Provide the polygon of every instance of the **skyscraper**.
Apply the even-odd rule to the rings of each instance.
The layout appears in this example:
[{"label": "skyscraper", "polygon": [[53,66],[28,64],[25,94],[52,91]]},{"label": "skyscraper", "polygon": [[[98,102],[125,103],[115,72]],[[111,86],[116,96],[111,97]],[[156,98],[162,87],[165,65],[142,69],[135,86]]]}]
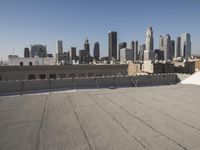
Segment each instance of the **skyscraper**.
[{"label": "skyscraper", "polygon": [[29,48],[24,48],[24,56],[25,58],[30,57],[30,53]]},{"label": "skyscraper", "polygon": [[133,52],[133,60],[136,61],[138,60],[138,41],[135,41]]},{"label": "skyscraper", "polygon": [[94,58],[95,60],[99,60],[100,56],[100,47],[99,42],[95,42],[94,47],[94,51],[93,52]]},{"label": "skyscraper", "polygon": [[165,34],[167,35],[161,35],[160,38],[159,49],[164,52],[164,60],[172,60],[172,51],[171,42],[171,38],[169,34]]},{"label": "skyscraper", "polygon": [[139,56],[139,60],[143,61],[144,59],[144,52],[146,48],[146,46],[147,45],[144,44],[140,45]]},{"label": "skyscraper", "polygon": [[70,52],[70,56],[72,60],[75,60],[76,58],[76,47],[71,47]]},{"label": "skyscraper", "polygon": [[187,58],[191,56],[191,47],[190,34],[188,33],[185,33],[181,34],[181,46],[180,51],[181,49],[181,55],[183,58]]},{"label": "skyscraper", "polygon": [[116,60],[117,58],[117,32],[109,31],[108,35],[109,37],[109,42],[108,40],[109,44],[108,43],[109,46],[109,59],[112,60]]},{"label": "skyscraper", "polygon": [[177,37],[176,42],[176,49],[175,56],[176,58],[181,57],[181,37]]},{"label": "skyscraper", "polygon": [[146,50],[144,52],[144,60],[153,60],[154,58],[154,51],[153,53],[154,49],[154,43],[153,32],[152,27],[150,27],[147,29],[146,36]]},{"label": "skyscraper", "polygon": [[175,41],[173,40],[170,41],[171,49],[171,58],[174,58],[175,56]]},{"label": "skyscraper", "polygon": [[154,43],[153,32],[152,27],[150,27],[147,29],[146,36],[146,50],[151,51],[155,50],[154,49]]},{"label": "skyscraper", "polygon": [[125,42],[121,42],[120,44],[119,42],[119,46],[118,53],[119,51],[118,58],[120,62],[120,50],[127,47],[127,43]]},{"label": "skyscraper", "polygon": [[86,36],[86,39],[84,45],[84,50],[88,51],[89,56],[90,54],[90,46],[88,38]]},{"label": "skyscraper", "polygon": [[60,40],[58,40],[57,43],[57,52],[60,56],[60,53],[62,56],[63,52],[63,42]]}]

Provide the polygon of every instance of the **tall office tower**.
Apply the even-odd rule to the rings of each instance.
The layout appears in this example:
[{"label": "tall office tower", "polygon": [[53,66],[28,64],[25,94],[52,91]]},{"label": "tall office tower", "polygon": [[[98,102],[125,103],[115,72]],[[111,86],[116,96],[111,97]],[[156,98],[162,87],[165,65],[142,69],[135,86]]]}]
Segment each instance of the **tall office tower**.
[{"label": "tall office tower", "polygon": [[57,52],[59,56],[61,54],[62,56],[63,52],[63,42],[60,40],[58,40],[56,44],[57,44]]},{"label": "tall office tower", "polygon": [[119,42],[118,53],[118,59],[120,62],[120,50],[127,47],[127,43],[125,42],[121,42],[120,44]]},{"label": "tall office tower", "polygon": [[151,51],[155,50],[154,49],[154,43],[153,32],[152,27],[150,27],[147,29],[146,36],[146,50]]},{"label": "tall office tower", "polygon": [[173,40],[170,41],[171,51],[171,58],[173,59],[175,56],[175,41]]},{"label": "tall office tower", "polygon": [[144,52],[144,60],[154,60],[154,51],[153,53],[154,49],[154,43],[153,32],[152,27],[150,27],[147,29],[146,36],[146,50]]},{"label": "tall office tower", "polygon": [[109,37],[109,41],[108,39],[109,45],[108,43],[109,47],[109,59],[112,60],[117,60],[117,32],[109,31],[108,35]]},{"label": "tall office tower", "polygon": [[90,55],[90,46],[88,38],[86,36],[86,39],[84,45],[84,50],[87,50],[89,55]]},{"label": "tall office tower", "polygon": [[95,42],[94,46],[93,55],[95,60],[99,60],[100,56],[100,47],[99,42]]},{"label": "tall office tower", "polygon": [[133,60],[136,61],[138,60],[138,41],[135,41],[133,52]]},{"label": "tall office tower", "polygon": [[126,48],[122,48],[121,50],[120,48],[120,61],[123,62],[129,61],[133,61],[133,49]]},{"label": "tall office tower", "polygon": [[181,55],[184,59],[185,58],[191,57],[191,47],[190,34],[188,33],[184,33],[182,34],[181,35]]},{"label": "tall office tower", "polygon": [[30,57],[30,53],[29,48],[24,48],[24,56],[25,58]]},{"label": "tall office tower", "polygon": [[164,60],[172,60],[171,44],[171,38],[169,34],[165,34],[167,35],[161,35],[160,38],[159,49],[164,52]]},{"label": "tall office tower", "polygon": [[181,37],[177,37],[176,42],[176,49],[175,56],[176,58],[181,57]]},{"label": "tall office tower", "polygon": [[71,47],[70,50],[70,56],[72,60],[76,60],[76,47]]},{"label": "tall office tower", "polygon": [[144,44],[140,45],[139,56],[139,60],[143,61],[144,59],[144,52],[146,48],[146,46],[147,45]]},{"label": "tall office tower", "polygon": [[133,51],[133,61],[136,61],[136,55],[137,57],[136,53],[138,53],[138,41],[131,41],[131,43],[130,47]]}]

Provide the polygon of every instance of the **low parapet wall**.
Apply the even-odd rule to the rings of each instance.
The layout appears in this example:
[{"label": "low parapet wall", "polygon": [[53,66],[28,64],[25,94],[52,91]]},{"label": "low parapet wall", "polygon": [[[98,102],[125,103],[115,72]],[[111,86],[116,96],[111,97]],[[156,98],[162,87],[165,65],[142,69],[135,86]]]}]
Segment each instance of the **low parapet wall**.
[{"label": "low parapet wall", "polygon": [[82,89],[87,89],[110,88],[131,87],[153,86],[164,85],[176,84],[180,82],[180,80],[177,75],[178,74],[156,74],[154,75],[146,75],[132,76],[128,76],[114,77],[116,76],[89,78],[62,79],[56,80],[43,80],[21,81],[10,81],[6,82],[4,81],[0,82],[0,95],[17,94],[31,93],[36,92],[60,90]]}]

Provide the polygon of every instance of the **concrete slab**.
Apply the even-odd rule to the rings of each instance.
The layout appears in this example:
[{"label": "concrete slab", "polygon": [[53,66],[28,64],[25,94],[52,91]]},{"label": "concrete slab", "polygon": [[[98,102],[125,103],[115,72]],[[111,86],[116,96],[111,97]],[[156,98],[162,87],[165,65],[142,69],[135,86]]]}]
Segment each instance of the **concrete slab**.
[{"label": "concrete slab", "polygon": [[53,92],[42,94],[34,94],[18,96],[8,96],[0,97],[0,150],[60,150],[60,149],[75,150],[138,150],[199,150],[200,146],[200,105],[199,96],[200,86],[192,85],[175,85],[171,86],[152,87],[136,88],[125,88],[112,90],[110,89],[88,90]]}]

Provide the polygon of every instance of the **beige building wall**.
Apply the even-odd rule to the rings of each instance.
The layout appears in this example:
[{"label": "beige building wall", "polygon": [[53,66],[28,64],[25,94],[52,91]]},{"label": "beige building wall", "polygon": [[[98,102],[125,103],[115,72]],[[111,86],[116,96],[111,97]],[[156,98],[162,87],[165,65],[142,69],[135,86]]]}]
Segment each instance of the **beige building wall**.
[{"label": "beige building wall", "polygon": [[45,79],[56,78],[62,78],[81,77],[88,77],[103,76],[122,75],[128,75],[127,68],[128,70],[128,65],[126,64],[122,64],[124,65],[73,65],[53,66],[1,66],[0,69],[0,80],[2,81],[15,80],[29,80],[30,78],[28,77],[33,76],[36,78],[34,79],[41,79],[41,76],[45,77]]},{"label": "beige building wall", "polygon": [[200,70],[200,60],[199,60],[195,62],[195,69]]},{"label": "beige building wall", "polygon": [[128,66],[128,75],[130,76],[137,75],[137,73],[141,73],[142,72],[141,68],[141,64],[139,63],[130,63]]}]

